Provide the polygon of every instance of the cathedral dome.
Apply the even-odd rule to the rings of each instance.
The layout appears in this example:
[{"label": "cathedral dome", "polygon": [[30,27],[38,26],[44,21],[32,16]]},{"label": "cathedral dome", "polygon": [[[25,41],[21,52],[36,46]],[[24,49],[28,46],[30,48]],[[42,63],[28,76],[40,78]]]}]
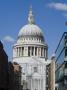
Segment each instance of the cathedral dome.
[{"label": "cathedral dome", "polygon": [[18,37],[27,36],[43,36],[43,34],[41,30],[37,25],[33,24],[28,24],[23,27],[21,29],[18,35]]},{"label": "cathedral dome", "polygon": [[28,18],[28,24],[24,25],[20,30],[18,36],[16,44],[14,44],[13,54],[14,56],[12,57],[19,57],[24,56],[31,57],[29,56],[34,57],[32,56],[39,57],[43,57],[47,58],[47,51],[48,47],[46,43],[44,38],[43,33],[41,30],[36,24],[34,20],[33,11],[32,13],[32,8],[30,8]]},{"label": "cathedral dome", "polygon": [[43,34],[40,28],[35,24],[33,15],[32,10],[32,8],[30,8],[28,19],[28,24],[23,26],[20,30],[18,36],[18,38],[24,37],[25,35],[25,37],[28,36],[34,36],[35,37],[36,36],[43,37]]}]

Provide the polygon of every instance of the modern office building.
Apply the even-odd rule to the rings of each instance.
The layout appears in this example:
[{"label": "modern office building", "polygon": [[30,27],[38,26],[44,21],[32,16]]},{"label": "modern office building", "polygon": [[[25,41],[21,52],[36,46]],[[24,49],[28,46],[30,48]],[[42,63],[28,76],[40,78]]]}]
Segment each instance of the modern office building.
[{"label": "modern office building", "polygon": [[0,90],[8,90],[8,57],[5,51],[4,50],[3,45],[0,40]]},{"label": "modern office building", "polygon": [[60,90],[67,90],[67,32],[64,32],[59,42],[59,43],[55,52],[56,56],[56,81],[57,89]]}]

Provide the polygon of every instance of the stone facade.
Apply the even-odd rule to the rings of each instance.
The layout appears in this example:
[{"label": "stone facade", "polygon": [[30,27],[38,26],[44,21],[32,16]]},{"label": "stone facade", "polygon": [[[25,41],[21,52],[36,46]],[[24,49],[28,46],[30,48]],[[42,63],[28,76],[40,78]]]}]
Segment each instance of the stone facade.
[{"label": "stone facade", "polygon": [[26,90],[24,89],[35,90],[46,90],[46,60],[48,57],[48,47],[46,43],[42,32],[40,28],[34,23],[34,19],[32,9],[30,8],[28,19],[28,24],[23,26],[20,31],[18,35],[18,38],[16,43],[14,44],[13,49],[13,62],[16,62],[21,66],[22,70],[22,77],[21,81],[23,85],[23,89]]}]

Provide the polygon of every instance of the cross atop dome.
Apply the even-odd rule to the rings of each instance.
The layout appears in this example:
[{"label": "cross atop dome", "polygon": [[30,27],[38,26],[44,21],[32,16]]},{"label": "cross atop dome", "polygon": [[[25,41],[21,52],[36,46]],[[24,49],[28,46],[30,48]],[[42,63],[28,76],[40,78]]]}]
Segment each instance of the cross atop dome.
[{"label": "cross atop dome", "polygon": [[30,6],[30,8],[28,18],[28,23],[30,24],[34,24],[35,22],[34,23],[34,18],[32,8],[32,6]]}]

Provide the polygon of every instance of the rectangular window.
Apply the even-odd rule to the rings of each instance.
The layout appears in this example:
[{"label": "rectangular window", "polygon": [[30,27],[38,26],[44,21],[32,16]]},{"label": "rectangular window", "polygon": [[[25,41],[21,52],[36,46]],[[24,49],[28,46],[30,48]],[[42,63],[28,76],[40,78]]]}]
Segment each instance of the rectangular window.
[{"label": "rectangular window", "polygon": [[36,66],[35,68],[34,66],[34,72],[37,72],[38,71]]}]

